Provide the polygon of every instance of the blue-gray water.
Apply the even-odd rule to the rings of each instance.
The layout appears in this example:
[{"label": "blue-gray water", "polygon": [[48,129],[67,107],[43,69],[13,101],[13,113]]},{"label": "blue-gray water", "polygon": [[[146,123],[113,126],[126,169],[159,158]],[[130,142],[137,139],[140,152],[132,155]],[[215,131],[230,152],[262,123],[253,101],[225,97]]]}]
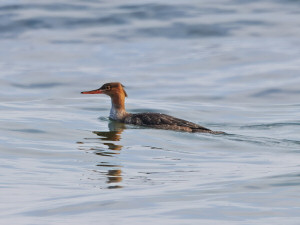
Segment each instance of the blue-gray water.
[{"label": "blue-gray water", "polygon": [[[42,1],[24,0],[2,0],[0,4],[0,115],[0,224],[7,224],[165,224],[231,224],[299,224],[300,216],[300,2],[295,0],[252,1],[238,0],[213,1],[209,0],[148,1],[46,0]],[[106,96],[80,95],[81,91],[94,89],[109,81],[120,81],[125,85],[128,95],[127,110],[131,112],[153,111],[165,113],[195,122],[212,129],[225,131],[230,135],[195,134],[139,128],[109,122],[110,99]]]}]

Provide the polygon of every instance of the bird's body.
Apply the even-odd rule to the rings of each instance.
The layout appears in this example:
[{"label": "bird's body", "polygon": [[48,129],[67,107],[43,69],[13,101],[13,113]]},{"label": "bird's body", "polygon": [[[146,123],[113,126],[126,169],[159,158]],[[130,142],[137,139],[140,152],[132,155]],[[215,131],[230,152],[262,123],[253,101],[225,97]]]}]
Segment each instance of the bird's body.
[{"label": "bird's body", "polygon": [[127,94],[124,89],[123,85],[117,82],[113,82],[105,84],[100,88],[92,91],[82,92],[80,93],[85,94],[108,94],[111,98],[112,105],[109,118],[112,120],[122,122],[122,123],[135,125],[148,127],[160,129],[181,131],[190,132],[197,132],[217,134],[221,134],[224,132],[214,131],[194,123],[168,115],[159,113],[148,113],[150,112],[133,114],[129,113],[125,110],[125,97],[127,97]]},{"label": "bird's body", "polygon": [[208,129],[197,124],[168,115],[159,113],[140,113],[136,114],[130,114],[124,118],[123,122],[127,124],[131,124],[141,126],[146,126],[159,129],[173,130],[191,132],[202,132],[211,133],[212,131]]}]

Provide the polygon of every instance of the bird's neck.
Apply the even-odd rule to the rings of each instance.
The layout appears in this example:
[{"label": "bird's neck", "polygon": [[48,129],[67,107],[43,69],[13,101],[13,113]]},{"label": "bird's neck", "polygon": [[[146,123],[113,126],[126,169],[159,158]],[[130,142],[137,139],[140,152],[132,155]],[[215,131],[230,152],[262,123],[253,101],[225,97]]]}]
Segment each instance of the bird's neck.
[{"label": "bird's neck", "polygon": [[125,96],[121,94],[111,95],[111,103],[112,103],[111,107],[110,114],[109,118],[113,120],[120,121],[122,121],[128,114],[125,109]]}]

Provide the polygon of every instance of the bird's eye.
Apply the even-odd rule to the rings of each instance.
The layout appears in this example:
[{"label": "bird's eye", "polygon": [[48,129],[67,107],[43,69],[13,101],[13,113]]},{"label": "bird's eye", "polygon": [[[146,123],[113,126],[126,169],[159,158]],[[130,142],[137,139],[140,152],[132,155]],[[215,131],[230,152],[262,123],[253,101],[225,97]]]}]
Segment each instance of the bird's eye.
[{"label": "bird's eye", "polygon": [[110,90],[112,88],[110,86],[106,86],[105,88],[106,90]]}]

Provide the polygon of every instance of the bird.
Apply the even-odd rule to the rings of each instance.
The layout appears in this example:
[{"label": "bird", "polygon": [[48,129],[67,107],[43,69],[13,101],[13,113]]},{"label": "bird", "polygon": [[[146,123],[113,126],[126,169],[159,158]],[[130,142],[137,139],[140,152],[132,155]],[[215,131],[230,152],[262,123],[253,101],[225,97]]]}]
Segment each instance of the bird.
[{"label": "bird", "polygon": [[193,133],[197,132],[215,134],[226,134],[221,131],[214,131],[202,126],[192,122],[161,113],[148,112],[142,113],[128,113],[125,108],[125,98],[128,97],[123,85],[119,82],[111,82],[103,84],[100,88],[94,90],[81,92],[81,94],[103,94],[108,95],[111,99],[111,107],[109,117],[109,119],[115,121],[127,124],[160,129],[187,132]]}]

